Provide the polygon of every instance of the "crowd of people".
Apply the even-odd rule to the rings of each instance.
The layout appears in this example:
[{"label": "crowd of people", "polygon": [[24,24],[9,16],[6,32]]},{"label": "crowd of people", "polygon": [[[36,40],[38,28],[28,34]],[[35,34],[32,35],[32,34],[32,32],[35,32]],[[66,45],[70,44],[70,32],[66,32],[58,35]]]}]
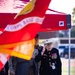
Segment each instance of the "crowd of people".
[{"label": "crowd of people", "polygon": [[60,60],[58,49],[55,48],[51,45],[53,45],[51,40],[46,40],[45,44],[43,45],[45,46],[39,46],[39,35],[37,34],[35,38],[35,46],[33,54],[31,60],[27,61],[29,60],[22,59],[15,57],[11,57],[6,64],[4,68],[0,71],[0,75],[61,75],[62,73],[62,67],[61,58]]}]

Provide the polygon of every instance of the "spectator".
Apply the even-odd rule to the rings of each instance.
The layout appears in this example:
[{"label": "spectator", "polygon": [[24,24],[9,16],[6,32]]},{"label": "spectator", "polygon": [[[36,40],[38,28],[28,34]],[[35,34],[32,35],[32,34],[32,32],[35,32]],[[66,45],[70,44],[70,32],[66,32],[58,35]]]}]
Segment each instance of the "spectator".
[{"label": "spectator", "polygon": [[29,62],[30,63],[29,74],[27,75],[38,75],[38,63],[35,59],[39,52],[39,34],[37,34],[35,38],[35,46],[32,58]]},{"label": "spectator", "polygon": [[[35,60],[36,55],[38,55],[38,46],[39,48],[38,43],[39,39],[38,38],[39,35],[37,34],[35,38],[35,46],[32,58],[30,58],[32,59],[28,61],[28,60],[17,58],[17,63],[15,75],[38,75],[38,64]],[[36,49],[36,47],[37,47],[37,48]]]}]

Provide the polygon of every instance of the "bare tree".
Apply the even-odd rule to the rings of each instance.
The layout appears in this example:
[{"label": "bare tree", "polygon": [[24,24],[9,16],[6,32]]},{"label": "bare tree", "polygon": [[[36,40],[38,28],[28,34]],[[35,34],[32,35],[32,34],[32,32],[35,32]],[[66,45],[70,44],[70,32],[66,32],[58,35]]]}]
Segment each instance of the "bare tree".
[{"label": "bare tree", "polygon": [[72,18],[73,26],[71,30],[71,37],[75,37],[75,8],[74,6],[72,14]]},{"label": "bare tree", "polygon": [[75,24],[75,6],[73,9],[72,16],[73,20],[73,24]]}]

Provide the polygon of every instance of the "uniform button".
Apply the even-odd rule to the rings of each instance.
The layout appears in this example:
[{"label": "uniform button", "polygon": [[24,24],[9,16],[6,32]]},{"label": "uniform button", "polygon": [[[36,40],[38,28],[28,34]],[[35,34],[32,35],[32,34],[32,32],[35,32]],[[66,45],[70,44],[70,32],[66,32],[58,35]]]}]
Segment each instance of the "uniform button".
[{"label": "uniform button", "polygon": [[50,58],[49,60],[51,60]]},{"label": "uniform button", "polygon": [[49,62],[50,67],[51,66],[51,62]]},{"label": "uniform button", "polygon": [[49,53],[50,55],[50,52]]}]

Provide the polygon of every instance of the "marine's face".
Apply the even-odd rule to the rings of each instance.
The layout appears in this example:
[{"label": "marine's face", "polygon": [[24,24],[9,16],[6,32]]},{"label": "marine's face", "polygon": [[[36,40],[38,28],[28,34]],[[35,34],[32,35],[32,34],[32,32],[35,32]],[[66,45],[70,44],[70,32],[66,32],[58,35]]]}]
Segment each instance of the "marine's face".
[{"label": "marine's face", "polygon": [[48,44],[47,44],[46,48],[48,52],[49,51],[52,49],[52,43]]}]

